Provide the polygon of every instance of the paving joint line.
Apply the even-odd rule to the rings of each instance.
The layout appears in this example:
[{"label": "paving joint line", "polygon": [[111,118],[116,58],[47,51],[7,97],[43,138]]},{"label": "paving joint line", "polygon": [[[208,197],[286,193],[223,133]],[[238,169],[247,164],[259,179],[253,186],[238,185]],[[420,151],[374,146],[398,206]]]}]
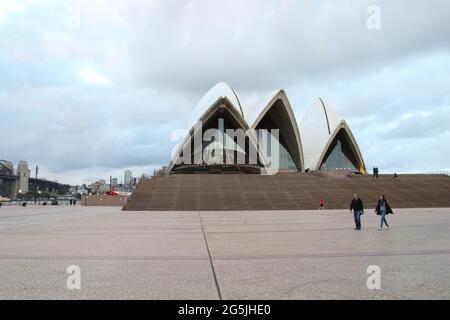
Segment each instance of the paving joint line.
[{"label": "paving joint line", "polygon": [[211,254],[208,243],[205,231],[204,230],[203,222],[201,216],[201,214],[198,210],[198,215],[200,222],[203,235],[207,251],[209,258],[210,264],[212,271],[216,287],[219,298],[219,300],[223,300],[220,288],[215,270]]}]

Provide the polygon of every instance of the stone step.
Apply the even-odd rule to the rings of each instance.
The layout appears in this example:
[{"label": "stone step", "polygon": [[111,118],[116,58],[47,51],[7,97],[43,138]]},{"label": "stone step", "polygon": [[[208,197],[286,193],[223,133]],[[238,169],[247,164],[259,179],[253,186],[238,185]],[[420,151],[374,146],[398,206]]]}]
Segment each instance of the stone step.
[{"label": "stone step", "polygon": [[393,182],[388,174],[375,180],[369,175],[346,178],[338,178],[322,177],[307,173],[283,174],[268,176],[253,174],[186,174],[140,180],[141,181],[123,209],[132,211],[151,210],[165,211],[172,210],[186,211],[207,210],[286,210],[317,209],[320,198],[326,200],[326,209],[344,209],[348,207],[354,193],[359,193],[367,208],[374,208],[378,198],[381,193],[385,194],[393,208],[430,207],[450,207],[450,177],[446,175],[399,175],[399,182]]}]

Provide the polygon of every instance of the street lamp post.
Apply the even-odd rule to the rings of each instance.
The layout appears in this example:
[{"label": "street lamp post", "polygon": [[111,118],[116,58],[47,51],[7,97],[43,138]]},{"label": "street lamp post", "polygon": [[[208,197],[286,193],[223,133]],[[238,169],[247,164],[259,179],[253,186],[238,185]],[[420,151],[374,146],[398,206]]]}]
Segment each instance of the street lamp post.
[{"label": "street lamp post", "polygon": [[18,190],[19,198],[19,205],[21,205],[21,204],[22,200],[21,202],[22,198],[22,189],[20,189]]},{"label": "street lamp post", "polygon": [[37,179],[38,175],[38,165],[36,165],[35,176],[35,187],[34,202],[36,205],[37,201],[37,193],[38,183]]}]

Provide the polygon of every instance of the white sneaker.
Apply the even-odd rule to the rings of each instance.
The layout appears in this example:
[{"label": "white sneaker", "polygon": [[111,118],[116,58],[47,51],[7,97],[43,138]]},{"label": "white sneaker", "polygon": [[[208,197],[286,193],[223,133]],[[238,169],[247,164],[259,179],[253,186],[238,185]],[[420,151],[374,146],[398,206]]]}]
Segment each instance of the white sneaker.
[{"label": "white sneaker", "polygon": [[382,227],[378,227],[378,230],[382,230]]},{"label": "white sneaker", "polygon": [[389,229],[389,226],[386,226],[386,229]]}]

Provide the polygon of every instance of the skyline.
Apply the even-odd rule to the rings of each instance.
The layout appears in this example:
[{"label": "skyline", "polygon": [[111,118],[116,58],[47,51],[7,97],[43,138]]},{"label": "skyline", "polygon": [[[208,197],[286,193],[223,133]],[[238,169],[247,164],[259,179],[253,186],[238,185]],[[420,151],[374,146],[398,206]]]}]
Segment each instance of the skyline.
[{"label": "skyline", "polygon": [[[89,178],[83,177],[83,182],[77,185],[89,185],[103,180],[109,183],[110,179],[117,180],[117,184],[126,184],[125,181],[126,181],[125,176],[129,170],[131,176],[129,177],[135,179],[141,177],[143,173],[139,173],[136,177],[133,173],[133,171],[127,168],[122,172],[116,175],[112,175],[97,177],[91,177]],[[14,161],[10,161],[6,159],[0,159],[0,161],[4,161],[9,162],[13,165],[13,170],[15,174],[19,175],[18,171],[20,163],[25,163],[28,167],[28,178],[35,179],[36,175],[36,166],[30,166],[27,160],[21,160],[16,163]],[[61,181],[57,179],[52,179],[41,175],[41,167],[38,166],[38,180],[44,180],[64,184],[68,184],[64,181]],[[76,184],[70,184],[74,186],[78,184]]]},{"label": "skyline", "polygon": [[[203,94],[216,83],[222,81],[230,83],[250,105],[255,105],[271,91],[280,88],[286,91],[298,121],[318,96],[327,100],[340,117],[347,120],[361,149],[368,171],[375,165],[383,172],[425,172],[449,170],[446,151],[450,149],[450,88],[450,43],[446,37],[450,32],[450,4],[439,1],[420,1],[412,5],[406,1],[363,1],[355,3],[346,0],[345,5],[326,1],[312,2],[287,1],[249,2],[232,1],[225,3],[210,1],[136,1],[130,4],[125,1],[20,1],[0,0],[0,111],[10,116],[0,127],[2,142],[0,157],[15,162],[26,159],[31,167],[39,164],[40,176],[65,183],[80,184],[112,176],[122,176],[125,168],[137,173],[152,173],[154,169],[169,163],[171,150],[177,144],[169,139],[173,131],[184,127],[185,119],[190,117]],[[374,3],[381,9],[381,30],[367,29],[368,7]]]}]

